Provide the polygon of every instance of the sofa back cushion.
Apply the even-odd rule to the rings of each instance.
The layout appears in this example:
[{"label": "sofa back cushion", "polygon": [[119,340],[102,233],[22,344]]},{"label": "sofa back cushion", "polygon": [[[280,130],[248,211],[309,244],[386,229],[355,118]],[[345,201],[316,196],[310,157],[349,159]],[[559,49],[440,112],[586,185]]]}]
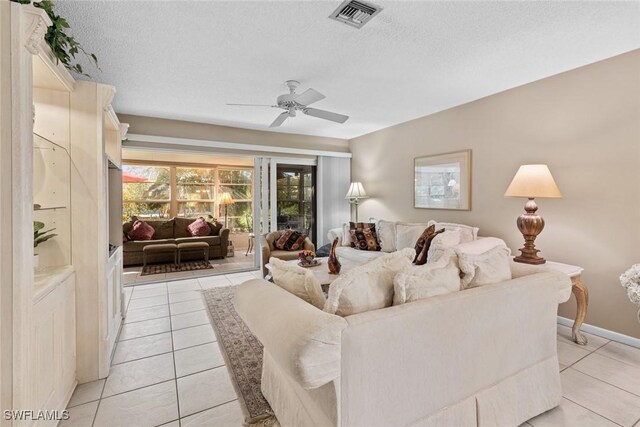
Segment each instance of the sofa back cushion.
[{"label": "sofa back cushion", "polygon": [[174,218],[167,220],[147,220],[146,222],[150,225],[155,229],[154,239],[170,239],[174,238]]},{"label": "sofa back cushion", "polygon": [[458,264],[458,257],[454,250],[449,249],[440,257],[438,261],[429,263],[421,266],[410,267],[397,274],[394,279],[394,290],[393,305],[397,305],[430,297],[458,291],[461,289],[460,271]]},{"label": "sofa back cushion", "polygon": [[174,220],[174,237],[177,238],[192,237],[188,227],[196,220],[192,218],[188,218],[176,217]]},{"label": "sofa back cushion", "polygon": [[396,250],[400,250],[406,248],[413,248],[422,234],[429,225],[424,223],[412,223],[398,222],[395,227],[396,231]]},{"label": "sofa back cushion", "polygon": [[298,266],[292,263],[288,262],[272,257],[269,261],[271,273],[275,284],[311,304],[322,310],[326,301],[321,285],[315,276],[312,271]]},{"label": "sofa back cushion", "polygon": [[434,225],[438,229],[444,228],[446,230],[460,230],[460,243],[470,242],[477,239],[478,237],[479,228],[461,224],[441,222],[437,222],[432,220],[427,225]]},{"label": "sofa back cushion", "polygon": [[210,235],[213,236],[219,236],[224,224],[223,224],[215,219],[211,218],[208,222],[210,229]]},{"label": "sofa back cushion", "polygon": [[324,308],[325,312],[342,316],[346,316],[391,306],[393,301],[393,279],[398,272],[411,265],[411,261],[415,256],[415,249],[407,248],[402,250],[387,254],[352,269],[337,278],[330,286],[327,301]]}]

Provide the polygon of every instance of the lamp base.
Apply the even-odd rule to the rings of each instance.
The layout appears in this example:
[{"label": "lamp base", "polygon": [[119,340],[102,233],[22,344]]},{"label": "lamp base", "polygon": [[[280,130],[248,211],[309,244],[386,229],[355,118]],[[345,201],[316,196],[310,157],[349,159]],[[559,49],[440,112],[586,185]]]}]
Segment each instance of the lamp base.
[{"label": "lamp base", "polygon": [[547,261],[536,254],[540,251],[535,248],[535,239],[542,231],[545,224],[543,218],[535,213],[538,208],[533,198],[529,198],[525,206],[526,213],[522,214],[517,220],[517,225],[525,240],[524,247],[520,249],[520,254],[513,259],[516,262],[537,265],[543,264]]}]

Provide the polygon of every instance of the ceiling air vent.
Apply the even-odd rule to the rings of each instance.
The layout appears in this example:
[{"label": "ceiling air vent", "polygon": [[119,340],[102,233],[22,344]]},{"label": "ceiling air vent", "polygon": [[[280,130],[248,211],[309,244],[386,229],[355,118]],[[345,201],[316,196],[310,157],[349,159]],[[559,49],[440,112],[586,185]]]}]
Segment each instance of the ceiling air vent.
[{"label": "ceiling air vent", "polygon": [[382,8],[372,4],[354,0],[347,0],[340,5],[329,17],[330,18],[357,28],[361,28],[363,26],[382,10]]}]

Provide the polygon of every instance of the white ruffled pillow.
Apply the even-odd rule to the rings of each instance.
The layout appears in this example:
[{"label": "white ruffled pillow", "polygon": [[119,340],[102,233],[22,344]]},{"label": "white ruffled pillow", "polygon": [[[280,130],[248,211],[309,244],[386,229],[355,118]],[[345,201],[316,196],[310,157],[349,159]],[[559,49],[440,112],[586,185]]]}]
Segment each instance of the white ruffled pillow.
[{"label": "white ruffled pillow", "polygon": [[395,275],[405,268],[410,266],[416,251],[412,248],[408,248],[384,255],[352,269],[337,278],[329,287],[328,298],[324,307],[325,312],[342,316],[346,316],[391,306],[393,302],[394,287],[393,283]]},{"label": "white ruffled pillow", "polygon": [[460,230],[460,243],[470,242],[478,238],[479,227],[473,227],[462,224],[451,223],[437,222],[431,219],[428,224],[429,226],[435,224],[436,229],[454,230],[456,229]]},{"label": "white ruffled pillow", "polygon": [[458,256],[459,264],[460,269],[464,275],[462,278],[462,287],[465,289],[472,287],[501,282],[511,279],[510,256],[511,252],[510,249],[504,246],[497,246],[481,254],[473,254],[461,252],[457,247],[455,250]]},{"label": "white ruffled pillow", "polygon": [[394,292],[393,305],[397,305],[430,297],[458,291],[461,289],[460,271],[458,265],[458,256],[454,250],[448,248],[437,261],[428,263],[421,266],[410,267],[397,274],[394,279]]},{"label": "white ruffled pillow", "polygon": [[387,252],[387,253],[396,251],[396,223],[391,221],[379,220],[377,223],[376,230],[379,244],[382,252]]},{"label": "white ruffled pillow", "polygon": [[431,242],[428,252],[427,259],[427,263],[437,261],[442,256],[445,250],[450,249],[460,244],[461,234],[460,229],[446,230],[445,228],[445,232],[436,235]]},{"label": "white ruffled pillow", "polygon": [[312,272],[306,269],[279,259],[271,257],[269,261],[271,271],[274,283],[278,286],[320,309],[324,308],[326,300],[320,283]]}]

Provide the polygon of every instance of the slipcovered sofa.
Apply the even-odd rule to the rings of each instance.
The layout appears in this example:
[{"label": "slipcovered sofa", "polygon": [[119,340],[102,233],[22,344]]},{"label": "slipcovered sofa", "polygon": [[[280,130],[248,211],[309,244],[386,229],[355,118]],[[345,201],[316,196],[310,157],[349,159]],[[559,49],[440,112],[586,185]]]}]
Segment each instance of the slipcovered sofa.
[{"label": "slipcovered sofa", "polygon": [[293,251],[287,251],[278,249],[274,247],[274,243],[281,235],[284,230],[282,230],[260,235],[260,240],[262,259],[263,278],[268,274],[267,267],[265,267],[271,257],[273,257],[284,260],[294,260],[298,258],[298,253],[302,250],[310,250],[315,251],[315,246],[308,237],[304,241],[304,245],[301,249]]},{"label": "slipcovered sofa", "polygon": [[557,305],[570,297],[571,283],[566,275],[537,266],[530,266],[511,262],[512,279],[501,282],[344,317],[324,312],[274,284],[263,280],[251,280],[237,287],[234,307],[264,347],[262,390],[282,426],[477,426],[516,427],[531,418],[558,405],[562,398],[556,344]]},{"label": "slipcovered sofa", "polygon": [[[351,247],[351,239],[349,231],[349,223],[345,223],[340,227],[330,229],[327,234],[328,241],[332,243],[336,237],[339,241],[336,249],[336,253],[339,259],[345,259],[359,263],[365,262],[391,252],[406,248],[413,247],[425,228],[431,225],[435,225],[437,229],[444,228],[448,230],[460,230],[460,244],[478,240],[478,228],[462,224],[446,223],[439,223],[435,221],[429,221],[425,223],[416,223],[380,220],[372,218],[368,220],[375,225],[376,234],[381,247],[381,251],[371,251],[361,250]],[[495,242],[486,241],[487,245],[494,244]]]},{"label": "slipcovered sofa", "polygon": [[[209,259],[226,257],[229,237],[229,229],[219,228],[212,230],[212,234],[208,236],[192,237],[186,227],[198,218],[177,218],[154,220],[143,220],[156,230],[151,240],[128,240],[123,242],[123,266],[139,265],[143,263],[143,248],[148,245],[171,243],[175,244],[191,242],[205,242],[209,244]],[[147,263],[171,262],[174,260],[172,253],[154,253],[147,256]],[[202,251],[198,252],[185,252],[182,257],[183,260],[201,259]],[[133,216],[130,221],[123,224],[123,233],[126,237],[137,218]]]}]

